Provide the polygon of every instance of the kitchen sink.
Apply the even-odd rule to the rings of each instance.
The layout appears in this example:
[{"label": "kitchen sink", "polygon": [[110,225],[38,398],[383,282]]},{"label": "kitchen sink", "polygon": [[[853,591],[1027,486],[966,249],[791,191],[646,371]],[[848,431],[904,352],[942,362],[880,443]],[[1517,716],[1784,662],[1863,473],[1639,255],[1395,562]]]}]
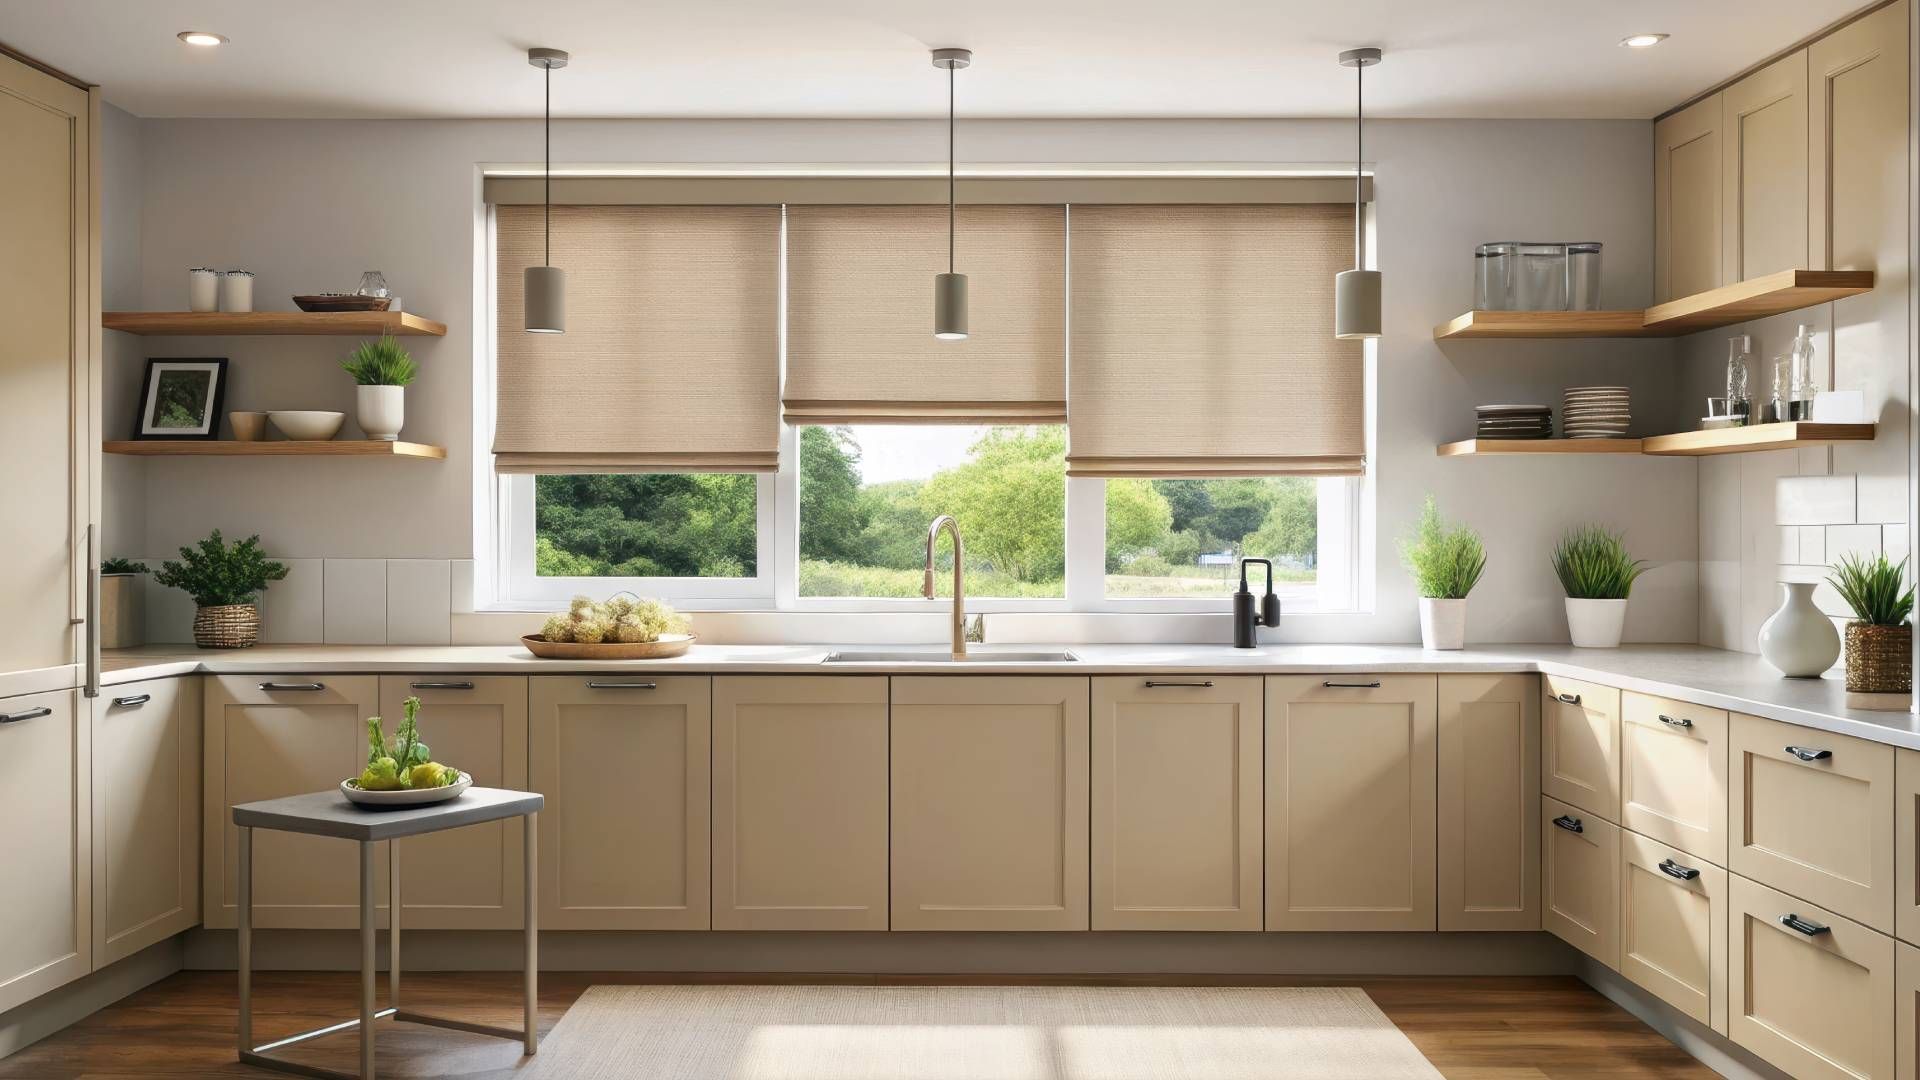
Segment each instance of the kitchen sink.
[{"label": "kitchen sink", "polygon": [[971,651],[963,658],[957,659],[945,651],[923,650],[881,650],[863,651],[854,650],[830,652],[824,658],[823,663],[1058,663],[1078,661],[1078,657],[1069,651],[1021,651],[991,650]]}]

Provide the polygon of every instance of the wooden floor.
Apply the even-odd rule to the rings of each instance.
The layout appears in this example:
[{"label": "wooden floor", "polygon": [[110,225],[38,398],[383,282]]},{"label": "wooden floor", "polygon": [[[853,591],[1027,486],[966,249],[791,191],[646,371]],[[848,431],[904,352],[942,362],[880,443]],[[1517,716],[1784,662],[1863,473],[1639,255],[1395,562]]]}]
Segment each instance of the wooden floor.
[{"label": "wooden floor", "polygon": [[[1622,1010],[1573,978],[1248,979],[1207,977],[1014,979],[917,977],[688,977],[554,972],[541,975],[541,1027],[548,1031],[586,988],[597,983],[708,982],[898,983],[1012,983],[1362,986],[1437,1068],[1453,1080],[1543,1080],[1714,1077],[1710,1071]],[[273,1076],[235,1062],[235,985],[232,973],[183,971],[1,1062],[0,1077],[40,1080],[82,1080],[137,1077],[191,1080],[207,1076]],[[383,1020],[377,1057],[380,1076],[511,1078],[519,1061],[519,1044]],[[255,1033],[260,1042],[355,1015],[358,978],[353,973],[262,973],[256,976]],[[411,1010],[509,1026],[520,1022],[519,977],[512,973],[411,975],[402,989]],[[297,1061],[351,1071],[357,1067],[357,1035],[347,1031],[282,1052]]]}]

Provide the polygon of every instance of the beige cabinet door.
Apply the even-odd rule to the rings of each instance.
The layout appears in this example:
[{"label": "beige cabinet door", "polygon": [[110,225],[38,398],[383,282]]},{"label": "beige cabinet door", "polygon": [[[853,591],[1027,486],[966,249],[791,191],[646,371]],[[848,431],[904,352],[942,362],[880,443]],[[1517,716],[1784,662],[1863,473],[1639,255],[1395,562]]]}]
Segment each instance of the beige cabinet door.
[{"label": "beige cabinet door", "polygon": [[1438,676],[1438,925],[1440,930],[1538,930],[1541,925],[1540,888],[1540,689],[1535,675],[1442,674]]},{"label": "beige cabinet door", "polygon": [[1728,749],[1728,714],[1724,711],[1627,691],[1622,695],[1620,825],[1724,867],[1727,861]]},{"label": "beige cabinet door", "polygon": [[1778,60],[1723,90],[1724,273],[1729,283],[1808,265],[1807,219],[1808,195],[1808,53],[1804,48]]},{"label": "beige cabinet door", "polygon": [[[477,786],[523,790],[528,788],[528,678],[508,676],[431,675],[427,676],[381,676],[378,709],[389,737],[399,729],[407,696],[421,698],[420,733],[435,760],[470,774]],[[403,929],[520,929],[523,924],[523,818],[452,829],[400,841]]]},{"label": "beige cabinet door", "polygon": [[887,930],[888,924],[888,686],[885,677],[783,676],[727,676],[713,679],[713,928],[717,930]]},{"label": "beige cabinet door", "polygon": [[1543,928],[1609,967],[1619,969],[1620,831],[1616,825],[1551,798],[1543,798],[1540,813],[1544,821],[1542,862]]},{"label": "beige cabinet door", "polygon": [[84,722],[77,690],[0,698],[0,818],[9,824],[0,834],[0,910],[4,912],[5,932],[0,934],[0,1013],[92,971],[92,889],[90,777],[88,768],[90,725]]},{"label": "beige cabinet door", "polygon": [[1920,752],[1902,748],[1897,752],[1895,764],[1895,935],[1903,941],[1912,942],[1920,939]]},{"label": "beige cabinet door", "polygon": [[[1818,269],[1876,269],[1885,276],[1908,265],[1906,147],[1909,106],[1909,2],[1899,0],[1844,26],[1808,46],[1809,85],[1810,237],[1811,267]],[[1842,302],[1840,309],[1855,318],[1890,316],[1898,321],[1887,323],[1888,340],[1904,344],[1905,296],[1884,286],[1871,293]],[[1870,298],[1885,296],[1877,305]]]},{"label": "beige cabinet door", "polygon": [[1624,830],[1620,831],[1619,973],[1699,1022],[1725,1035],[1728,1026],[1727,995],[1728,872],[1682,850]]},{"label": "beige cabinet door", "polygon": [[1896,942],[1896,1080],[1920,1080],[1920,1021],[1920,972],[1920,950],[1903,941]]},{"label": "beige cabinet door", "polygon": [[1722,94],[1716,94],[1655,123],[1655,303],[1715,288],[1726,283],[1723,267],[1724,180]]},{"label": "beige cabinet door", "polygon": [[706,676],[605,675],[592,677],[538,676],[530,679],[530,763],[531,788],[547,797],[539,822],[540,923],[543,929],[707,929],[710,925],[710,864],[711,686]]},{"label": "beige cabinet door", "polygon": [[1089,682],[1085,677],[924,676],[894,678],[891,683],[891,925],[894,930],[1084,930],[1088,928]]},{"label": "beige cabinet door", "polygon": [[1887,934],[1893,933],[1895,904],[1894,747],[1737,713],[1731,723],[1731,824],[1729,869],[1758,882],[1807,899]]},{"label": "beige cabinet door", "polygon": [[1798,1080],[1891,1080],[1895,1075],[1895,940],[1849,919],[1735,874],[1731,879],[1729,918],[1729,1038]]},{"label": "beige cabinet door", "polygon": [[1092,930],[1261,930],[1262,926],[1262,683],[1258,677],[1219,678],[1111,676],[1092,680]]},{"label": "beige cabinet door", "polygon": [[[210,928],[233,928],[237,918],[237,834],[229,811],[236,804],[335,788],[343,779],[360,774],[368,757],[364,719],[377,711],[377,680],[374,676],[230,675],[205,677],[203,836],[203,924]],[[358,856],[354,842],[261,829],[252,834],[253,924],[256,928],[345,929],[359,926]],[[385,897],[385,844],[378,850],[376,896]]]},{"label": "beige cabinet door", "polygon": [[1542,737],[1542,791],[1546,795],[1616,823],[1620,816],[1620,690],[1554,675],[1543,675]]},{"label": "beige cabinet door", "polygon": [[1434,675],[1332,676],[1273,676],[1266,679],[1266,930],[1437,930],[1437,683]]},{"label": "beige cabinet door", "polygon": [[202,720],[201,677],[191,675],[107,687],[91,702],[93,797],[94,967],[102,967],[200,923]]}]

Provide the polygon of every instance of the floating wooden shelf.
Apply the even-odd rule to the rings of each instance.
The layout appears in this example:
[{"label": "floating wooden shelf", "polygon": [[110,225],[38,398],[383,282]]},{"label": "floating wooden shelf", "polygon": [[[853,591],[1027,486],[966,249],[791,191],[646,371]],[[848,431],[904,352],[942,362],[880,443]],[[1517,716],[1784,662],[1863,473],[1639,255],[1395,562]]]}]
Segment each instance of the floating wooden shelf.
[{"label": "floating wooden shelf", "polygon": [[399,441],[353,440],[298,441],[292,440],[256,441],[252,442],[197,440],[132,440],[106,442],[103,447],[104,453],[143,456],[299,456],[322,457],[390,457],[444,459],[447,451],[439,446]]},{"label": "floating wooden shelf", "polygon": [[1639,439],[1464,440],[1438,445],[1438,456],[1491,456],[1545,454],[1643,454],[1657,456],[1702,456],[1763,451],[1855,441],[1872,441],[1877,429],[1872,423],[1852,424],[1789,422],[1655,436]]},{"label": "floating wooden shelf", "polygon": [[1642,449],[1642,440],[1637,438],[1599,439],[1562,439],[1471,439],[1442,444],[1437,447],[1438,456],[1482,456],[1540,454],[1639,454]]},{"label": "floating wooden shelf", "polygon": [[294,312],[207,312],[104,312],[101,325],[106,329],[151,336],[378,336],[382,334],[444,336],[446,325],[409,312]]},{"label": "floating wooden shelf", "polygon": [[1434,328],[1435,340],[1508,338],[1515,339],[1643,337],[1677,336],[1791,311],[1869,291],[1874,285],[1874,272],[1862,270],[1825,271],[1786,270],[1635,311],[1470,311]]}]

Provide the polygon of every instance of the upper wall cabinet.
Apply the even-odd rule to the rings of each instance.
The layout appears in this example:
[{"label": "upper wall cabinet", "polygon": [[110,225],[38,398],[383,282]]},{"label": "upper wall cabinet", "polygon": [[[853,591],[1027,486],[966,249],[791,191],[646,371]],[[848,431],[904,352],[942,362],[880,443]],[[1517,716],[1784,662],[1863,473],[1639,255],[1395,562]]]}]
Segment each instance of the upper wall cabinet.
[{"label": "upper wall cabinet", "polygon": [[[1907,231],[1892,226],[1905,220],[1907,201],[1905,167],[1907,154],[1908,2],[1902,0],[1865,16],[1808,46],[1809,156],[1820,165],[1810,171],[1809,254],[1812,268],[1890,269],[1887,253],[1904,260]],[[1894,299],[1904,309],[1904,295]]]},{"label": "upper wall cabinet", "polygon": [[1724,204],[1723,95],[1716,94],[1655,124],[1655,205],[1656,227],[1655,301],[1659,303],[1716,288],[1728,280],[1723,272],[1723,208]]},{"label": "upper wall cabinet", "polygon": [[1737,82],[1722,93],[1723,208],[1723,278],[1728,281],[1741,281],[1782,270],[1806,267],[1809,253],[1806,232],[1808,209],[1808,52],[1800,49]]}]

